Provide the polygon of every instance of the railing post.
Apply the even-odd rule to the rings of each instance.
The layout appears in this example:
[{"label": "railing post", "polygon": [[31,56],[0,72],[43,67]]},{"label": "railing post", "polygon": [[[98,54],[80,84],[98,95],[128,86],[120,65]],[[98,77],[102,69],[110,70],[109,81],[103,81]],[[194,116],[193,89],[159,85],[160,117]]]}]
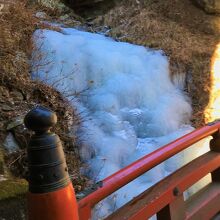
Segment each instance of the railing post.
[{"label": "railing post", "polygon": [[[210,147],[211,151],[219,152],[220,154],[220,130],[219,130],[211,136],[213,136],[213,138],[210,142]],[[211,173],[212,179],[212,181],[216,182],[220,182],[220,168],[218,168],[218,169],[214,171]]]},{"label": "railing post", "polygon": [[64,154],[61,142],[59,138],[56,134],[50,132],[50,128],[56,124],[57,118],[55,113],[43,107],[36,107],[27,114],[24,121],[26,127],[35,132],[30,141],[27,149],[28,155],[29,177],[28,207],[28,220],[78,220],[78,209],[74,190],[69,176]]},{"label": "railing post", "polygon": [[175,199],[170,203],[162,209],[157,213],[157,220],[183,220],[186,218],[185,211],[185,205],[183,195],[182,193],[179,193],[178,188],[174,188],[173,193],[173,194],[175,197]]}]

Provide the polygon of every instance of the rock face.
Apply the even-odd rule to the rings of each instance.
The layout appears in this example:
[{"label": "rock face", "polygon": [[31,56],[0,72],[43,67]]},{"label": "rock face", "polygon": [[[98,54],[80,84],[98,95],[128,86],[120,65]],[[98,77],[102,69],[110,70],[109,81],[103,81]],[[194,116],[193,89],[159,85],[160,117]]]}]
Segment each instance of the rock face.
[{"label": "rock face", "polygon": [[76,7],[87,6],[93,6],[95,4],[106,1],[104,0],[67,0],[70,4]]},{"label": "rock face", "polygon": [[197,4],[203,8],[207,13],[219,13],[220,15],[220,0],[194,0]]},{"label": "rock face", "polygon": [[107,11],[113,7],[114,7],[115,3],[116,0],[65,0],[65,1],[70,7],[74,9],[75,12],[83,17],[94,17],[98,15],[103,14]]},{"label": "rock face", "polygon": [[6,138],[4,143],[3,144],[4,148],[10,153],[11,153],[18,150],[19,148],[18,144],[15,139],[12,133],[9,133]]}]

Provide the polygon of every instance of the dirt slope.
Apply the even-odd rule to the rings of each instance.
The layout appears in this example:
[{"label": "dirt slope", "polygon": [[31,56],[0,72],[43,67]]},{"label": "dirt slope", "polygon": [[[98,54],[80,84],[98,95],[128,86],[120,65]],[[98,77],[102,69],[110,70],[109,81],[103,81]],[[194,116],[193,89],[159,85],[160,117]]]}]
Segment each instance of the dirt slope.
[{"label": "dirt slope", "polygon": [[[81,175],[79,171],[81,164],[76,146],[76,138],[74,134],[70,134],[70,121],[76,125],[80,123],[79,118],[76,112],[60,94],[51,87],[45,85],[40,82],[31,80],[31,67],[29,61],[33,47],[31,40],[32,35],[35,30],[39,28],[53,28],[41,23],[39,19],[35,15],[38,10],[41,10],[38,5],[30,5],[25,1],[19,0],[9,4],[0,16],[1,29],[0,36],[0,113],[0,149],[2,153],[5,138],[9,133],[13,135],[19,145],[19,149],[13,153],[4,152],[4,160],[0,161],[4,169],[0,171],[0,177],[3,176],[13,180],[15,178],[27,178],[26,148],[31,134],[25,129],[23,123],[17,123],[17,118],[23,118],[30,109],[37,105],[42,105],[51,109],[57,113],[58,118],[58,122],[54,130],[60,137],[62,141],[66,155],[69,171],[77,192],[83,190],[87,180]],[[2,194],[0,191],[0,203],[3,203]],[[0,179],[1,188],[5,181]],[[10,213],[10,204],[7,209]],[[6,213],[7,203],[4,207]],[[12,187],[16,192],[16,186]],[[1,189],[4,191],[4,187]],[[9,219],[13,219],[11,216]],[[20,219],[16,217],[15,219]]]},{"label": "dirt slope", "polygon": [[171,72],[173,75],[186,73],[186,91],[192,99],[192,105],[194,111],[192,121],[194,126],[198,127],[204,124],[204,109],[209,101],[210,79],[210,64],[211,58],[216,46],[220,41],[220,17],[213,15],[209,15],[198,8],[189,0],[162,0],[164,1],[150,0],[147,1],[141,0],[134,1],[130,0],[123,0],[118,3],[116,7],[112,9],[106,14],[98,16],[92,23],[97,27],[105,25],[110,28],[109,35],[119,40],[147,46],[151,48],[162,49],[169,56],[171,63]]}]

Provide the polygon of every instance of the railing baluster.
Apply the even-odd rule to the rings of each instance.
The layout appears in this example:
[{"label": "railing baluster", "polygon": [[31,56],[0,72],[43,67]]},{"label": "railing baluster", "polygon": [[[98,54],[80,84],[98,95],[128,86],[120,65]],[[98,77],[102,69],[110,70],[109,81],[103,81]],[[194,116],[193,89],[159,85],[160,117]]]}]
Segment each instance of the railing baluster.
[{"label": "railing baluster", "polygon": [[[210,142],[210,148],[212,151],[219,152],[220,154],[220,131],[217,131],[217,132],[213,134],[213,138]],[[218,168],[218,169],[214,171],[211,173],[212,179],[212,181],[216,182],[220,182],[220,168]]]},{"label": "railing baluster", "polygon": [[[177,195],[176,199],[172,202],[166,206],[157,213],[157,220],[184,220],[185,218],[185,205],[184,201],[183,194],[179,194],[181,195]],[[175,192],[176,187],[174,190],[174,194]]]},{"label": "railing baluster", "polygon": [[27,128],[35,132],[31,139],[27,149],[28,155],[29,177],[28,209],[28,220],[78,220],[78,209],[75,194],[69,175],[61,142],[58,136],[50,131],[50,128],[55,125],[57,121],[57,117],[55,113],[43,107],[36,107],[27,114],[24,121]]},{"label": "railing baluster", "polygon": [[[142,158],[103,180],[97,190],[86,197],[79,201],[79,216],[80,220],[91,220],[92,209],[97,203],[115,191],[133,180],[142,174],[174,155],[185,149],[194,143],[212,134],[213,138],[210,142],[210,147],[211,151],[195,159],[169,176],[159,182],[135,198],[130,202],[105,219],[111,220],[121,219],[139,220],[143,220],[157,213],[158,220],[177,220],[194,219],[202,215],[201,219],[210,218],[220,210],[219,204],[220,200],[220,134],[219,130],[220,126],[220,122],[217,121],[180,138]],[[29,184],[28,202],[29,208],[29,220],[78,220],[78,210],[74,190],[70,181],[62,148],[59,137],[49,131],[51,126],[56,125],[56,114],[45,108],[37,107],[27,114],[25,118],[25,123],[26,127],[36,132],[32,137],[28,147],[29,169],[30,173]],[[183,197],[183,192],[193,184],[209,173],[211,173],[213,182],[191,197],[185,203]]]}]

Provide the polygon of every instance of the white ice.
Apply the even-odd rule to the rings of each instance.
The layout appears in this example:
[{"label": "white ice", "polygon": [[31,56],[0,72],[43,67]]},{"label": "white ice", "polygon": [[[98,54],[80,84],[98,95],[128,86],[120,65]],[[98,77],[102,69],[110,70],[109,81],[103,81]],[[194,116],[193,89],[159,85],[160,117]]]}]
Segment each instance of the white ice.
[{"label": "white ice", "polygon": [[[82,159],[89,165],[89,169],[82,171],[97,182],[117,171],[123,167],[179,137],[194,130],[189,123],[191,115],[191,106],[186,96],[180,89],[184,87],[182,79],[176,79],[174,84],[170,79],[168,58],[160,51],[155,51],[144,47],[116,41],[98,34],[84,32],[69,28],[64,28],[61,33],[49,30],[39,30],[35,32],[34,37],[38,49],[33,54],[33,77],[39,79],[60,91],[77,109],[83,119],[81,126],[76,131],[80,141],[80,151]],[[97,205],[94,211],[94,219],[101,219],[165,176],[202,153],[208,150],[208,146],[200,143],[168,160],[121,189]]]}]

